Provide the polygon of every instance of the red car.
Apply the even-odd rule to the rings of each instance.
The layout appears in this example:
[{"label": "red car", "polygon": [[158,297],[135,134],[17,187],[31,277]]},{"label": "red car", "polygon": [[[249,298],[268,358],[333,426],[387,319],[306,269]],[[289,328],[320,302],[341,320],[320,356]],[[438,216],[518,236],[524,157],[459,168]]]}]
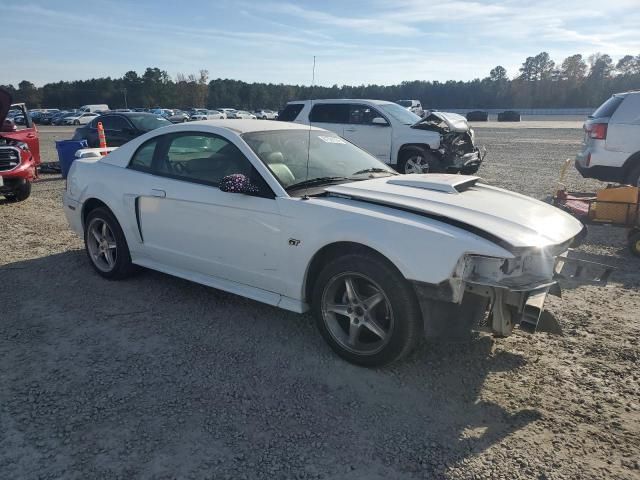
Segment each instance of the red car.
[{"label": "red car", "polygon": [[[29,115],[25,104],[12,104],[11,96],[6,90],[0,89],[0,195],[4,195],[8,200],[21,201],[29,197],[31,190],[31,183],[38,175],[38,167],[41,163],[39,145],[38,132]],[[25,128],[18,130],[13,121],[7,121],[7,115],[10,109],[20,110],[25,120]]]}]

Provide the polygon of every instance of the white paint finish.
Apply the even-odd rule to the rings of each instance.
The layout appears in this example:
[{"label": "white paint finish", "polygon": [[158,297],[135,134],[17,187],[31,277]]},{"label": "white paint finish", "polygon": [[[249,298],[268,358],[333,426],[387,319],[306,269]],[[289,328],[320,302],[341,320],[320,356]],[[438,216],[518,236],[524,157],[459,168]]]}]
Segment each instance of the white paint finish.
[{"label": "white paint finish", "polygon": [[279,291],[278,269],[284,244],[280,227],[281,221],[276,200],[223,192],[216,188],[157,176],[153,181],[154,189],[167,193],[164,198],[143,193],[139,200],[140,218],[145,254],[159,263],[262,288],[266,290]]},{"label": "white paint finish", "polygon": [[[475,227],[492,234],[516,247],[525,247],[532,246],[541,247],[559,243],[578,234],[583,227],[580,222],[568,214],[546,203],[512,192],[483,184],[477,184],[456,195],[428,189],[432,181],[428,175],[410,175],[411,179],[425,178],[425,188],[396,185],[392,183],[397,177],[381,178],[329,187],[328,191],[340,194],[354,196],[358,198],[411,209],[456,220]],[[476,177],[454,176],[459,179]]]}]

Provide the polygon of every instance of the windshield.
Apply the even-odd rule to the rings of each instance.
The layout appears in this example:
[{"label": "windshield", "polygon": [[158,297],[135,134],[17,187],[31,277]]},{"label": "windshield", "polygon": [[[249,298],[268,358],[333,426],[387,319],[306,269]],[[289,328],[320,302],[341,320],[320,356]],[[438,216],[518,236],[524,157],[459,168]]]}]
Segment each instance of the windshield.
[{"label": "windshield", "polygon": [[168,125],[172,125],[172,123],[166,119],[160,116],[145,114],[138,115],[128,115],[129,120],[133,123],[136,128],[142,131],[148,131]]},{"label": "windshield", "polygon": [[421,117],[401,106],[397,104],[393,103],[387,104],[379,104],[378,107],[401,123],[407,125],[412,125],[421,120]]},{"label": "windshield", "polygon": [[[332,132],[313,130],[277,130],[246,133],[241,137],[266,165],[285,188],[310,180],[326,178],[350,180],[366,179],[373,174],[392,175],[395,171],[366,152],[346,141]],[[308,149],[310,139],[312,145]]]}]

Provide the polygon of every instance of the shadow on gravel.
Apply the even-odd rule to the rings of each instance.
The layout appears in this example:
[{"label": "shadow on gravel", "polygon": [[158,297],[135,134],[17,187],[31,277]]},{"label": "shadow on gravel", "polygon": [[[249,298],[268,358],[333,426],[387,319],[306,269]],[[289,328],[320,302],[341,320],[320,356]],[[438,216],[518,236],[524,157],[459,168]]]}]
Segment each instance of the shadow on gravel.
[{"label": "shadow on gravel", "polygon": [[[83,478],[205,478],[444,478],[449,469],[497,444],[510,448],[506,437],[541,417],[536,410],[527,409],[529,388],[519,387],[518,369],[527,362],[522,355],[496,350],[493,338],[483,336],[466,343],[426,344],[404,362],[386,369],[370,370],[353,366],[336,357],[324,343],[308,315],[301,316],[155,272],[144,271],[130,280],[109,283],[94,273],[81,249],[1,266],[3,309],[0,324],[0,406],[0,468],[5,478],[69,478],[73,472]],[[488,377],[515,389],[495,393],[485,385]]]}]

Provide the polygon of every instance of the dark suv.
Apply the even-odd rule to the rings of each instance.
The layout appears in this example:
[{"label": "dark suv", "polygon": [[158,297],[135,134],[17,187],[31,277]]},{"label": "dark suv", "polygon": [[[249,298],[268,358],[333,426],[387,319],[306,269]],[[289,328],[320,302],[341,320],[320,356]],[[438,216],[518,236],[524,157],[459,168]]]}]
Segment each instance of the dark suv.
[{"label": "dark suv", "polygon": [[99,143],[97,126],[100,121],[104,127],[106,140],[109,147],[117,147],[149,131],[173,124],[162,116],[149,113],[135,112],[119,112],[105,114],[98,116],[88,124],[77,129],[72,140],[86,140],[89,146],[93,148],[99,147]]}]

